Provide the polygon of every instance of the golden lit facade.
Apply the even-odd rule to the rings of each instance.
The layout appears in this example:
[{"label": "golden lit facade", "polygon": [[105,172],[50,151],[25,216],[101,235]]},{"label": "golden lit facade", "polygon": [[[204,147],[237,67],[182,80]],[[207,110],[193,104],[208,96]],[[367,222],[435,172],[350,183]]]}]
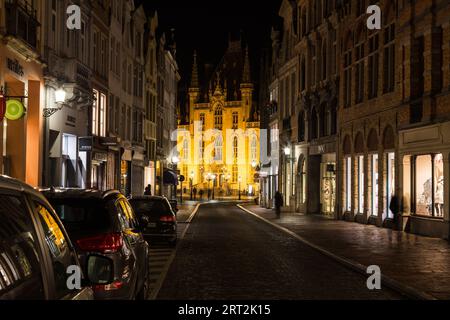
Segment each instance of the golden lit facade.
[{"label": "golden lit facade", "polygon": [[198,191],[208,192],[214,190],[217,198],[238,196],[239,190],[243,196],[253,196],[259,194],[259,179],[258,175],[260,160],[260,130],[259,115],[256,106],[253,102],[254,88],[251,82],[248,50],[243,52],[240,41],[230,42],[229,47],[222,60],[215,70],[206,65],[204,70],[203,77],[199,77],[199,70],[195,54],[191,83],[188,95],[188,115],[186,121],[180,121],[177,137],[177,150],[180,161],[178,167],[180,174],[184,176],[186,183],[183,187],[185,192],[194,188]]}]

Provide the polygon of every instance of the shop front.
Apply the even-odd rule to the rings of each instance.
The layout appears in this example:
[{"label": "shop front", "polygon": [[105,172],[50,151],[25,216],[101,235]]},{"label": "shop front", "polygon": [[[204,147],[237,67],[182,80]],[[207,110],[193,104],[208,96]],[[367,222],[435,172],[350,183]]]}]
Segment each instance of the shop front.
[{"label": "shop front", "polygon": [[[301,189],[306,189],[307,197],[299,200],[305,200],[306,206],[304,210],[308,213],[317,213],[332,217],[336,217],[336,185],[337,181],[336,168],[336,161],[335,144],[330,142],[325,144],[317,145],[311,145],[309,152],[308,161],[301,159],[303,163],[299,163],[300,167],[303,165],[299,174],[308,180],[307,181],[306,185],[300,185]],[[306,174],[302,175],[306,168]],[[302,194],[300,193],[299,197],[302,198]]]},{"label": "shop front", "polygon": [[400,136],[400,158],[402,162],[400,173],[402,180],[401,192],[403,201],[403,227],[405,231],[423,235],[449,239],[449,190],[448,186],[449,176],[450,134],[450,122],[420,128],[401,131]]},{"label": "shop front", "polygon": [[37,55],[31,51],[28,59],[11,48],[17,45],[12,39],[5,39],[0,45],[0,102],[2,106],[0,110],[0,173],[11,176],[34,186],[42,185],[42,141],[43,123],[42,118],[44,89],[43,84],[42,63],[36,58],[32,58]]},{"label": "shop front", "polygon": [[125,196],[131,195],[131,188],[132,174],[131,170],[132,156],[132,151],[127,149],[122,149],[122,154],[120,164],[120,190],[122,194],[127,195]]}]

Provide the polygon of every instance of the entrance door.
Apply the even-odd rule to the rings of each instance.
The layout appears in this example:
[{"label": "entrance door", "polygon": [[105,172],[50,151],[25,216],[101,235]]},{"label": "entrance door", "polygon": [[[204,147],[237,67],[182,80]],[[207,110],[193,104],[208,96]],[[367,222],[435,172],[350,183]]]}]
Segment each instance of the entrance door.
[{"label": "entrance door", "polygon": [[322,163],[321,170],[322,181],[321,190],[321,210],[323,214],[333,216],[335,209],[335,204],[336,182],[336,175],[335,171],[336,165],[333,161],[328,163]]}]

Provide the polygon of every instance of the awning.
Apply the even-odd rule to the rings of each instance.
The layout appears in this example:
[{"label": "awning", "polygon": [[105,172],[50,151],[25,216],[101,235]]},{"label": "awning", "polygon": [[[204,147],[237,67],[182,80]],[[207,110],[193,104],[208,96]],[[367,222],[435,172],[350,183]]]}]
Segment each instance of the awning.
[{"label": "awning", "polygon": [[164,172],[163,179],[163,183],[165,184],[174,185],[178,185],[178,176],[176,172],[172,170],[169,169],[165,169]]}]

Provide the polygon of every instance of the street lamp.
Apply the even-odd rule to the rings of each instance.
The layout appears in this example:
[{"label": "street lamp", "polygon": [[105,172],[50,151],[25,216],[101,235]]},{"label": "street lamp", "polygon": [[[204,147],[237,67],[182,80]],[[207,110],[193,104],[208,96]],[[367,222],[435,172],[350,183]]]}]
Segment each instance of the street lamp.
[{"label": "street lamp", "polygon": [[57,104],[61,104],[65,103],[66,99],[66,91],[63,89],[61,88],[55,91],[55,101]]}]

